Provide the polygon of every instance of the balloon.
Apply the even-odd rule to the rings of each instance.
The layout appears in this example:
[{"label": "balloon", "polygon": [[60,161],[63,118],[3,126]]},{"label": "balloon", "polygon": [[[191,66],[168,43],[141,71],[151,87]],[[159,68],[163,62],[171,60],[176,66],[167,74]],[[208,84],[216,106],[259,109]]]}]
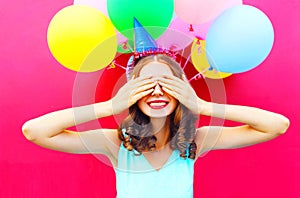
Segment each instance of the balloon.
[{"label": "balloon", "polygon": [[[74,5],[78,5],[77,4],[81,5],[85,5],[93,7],[97,9],[101,12],[107,16],[108,16],[107,5],[107,0],[74,0]],[[118,44],[117,51],[121,53],[131,53],[133,48],[132,46],[128,46],[128,39],[118,32],[116,28],[115,30],[117,33]]]},{"label": "balloon", "polygon": [[[108,16],[107,5],[107,0],[74,0],[74,5],[77,4],[83,5],[87,5],[93,7],[97,9],[107,16]],[[118,44],[117,51],[121,53],[131,53],[133,48],[131,45],[130,47],[128,43],[128,39],[121,34],[119,33],[117,33]],[[118,32],[117,30],[116,28],[116,32]]]},{"label": "balloon", "polygon": [[192,45],[191,53],[191,57],[193,64],[197,71],[201,73],[203,75],[208,78],[214,79],[218,79],[225,78],[233,74],[229,73],[219,72],[216,70],[210,70],[210,65],[206,57],[206,44],[205,40],[203,40],[195,39]]},{"label": "balloon", "polygon": [[[99,70],[108,65],[113,59],[116,53],[117,45],[117,39],[114,27],[108,18],[103,14],[94,8],[83,5],[71,5],[60,10],[52,19],[48,27],[47,38],[49,47],[52,54],[59,63],[71,70],[83,72],[91,72]],[[88,67],[86,64],[83,65],[84,62],[89,63]]]},{"label": "balloon", "polygon": [[171,22],[169,26],[170,29],[173,29],[184,33],[194,38],[197,37],[195,38],[205,39],[209,28],[212,23],[212,21],[211,21],[197,25],[191,25],[183,21],[178,17],[175,17]]},{"label": "balloon", "polygon": [[225,10],[233,6],[240,5],[242,5],[242,0],[175,0],[175,12],[177,16],[187,23],[192,24],[200,24],[212,20],[220,14]]},{"label": "balloon", "polygon": [[274,39],[274,31],[271,23],[268,17],[261,11],[253,6],[245,5],[236,6],[227,10],[214,21],[210,28],[206,39],[208,55],[207,53],[208,60],[212,67],[216,68],[219,71],[234,73],[238,73],[247,71],[259,65],[269,54],[273,45]]},{"label": "balloon", "polygon": [[[77,4],[81,5],[85,5],[93,7],[97,9],[101,12],[107,16],[108,16],[107,5],[107,0],[74,0],[74,5],[78,5]],[[128,41],[127,38],[122,35],[123,34],[118,33],[117,35],[118,43],[117,51],[121,53],[131,53],[132,51],[130,48],[132,47],[127,45]],[[116,32],[118,32],[117,29]],[[133,47],[132,48],[133,50]]]},{"label": "balloon", "polygon": [[[133,40],[133,27],[134,17],[145,27],[152,37],[156,39],[163,33],[168,26],[173,16],[174,8],[174,0],[163,0],[165,1],[157,0],[142,0],[144,1],[136,0],[107,0],[107,5],[109,16],[111,20],[114,25],[118,30],[120,32],[125,36],[131,40]],[[155,31],[153,32],[147,29],[147,26],[163,27],[160,32]]]},{"label": "balloon", "polygon": [[77,5],[85,5],[90,6],[97,9],[101,12],[107,16],[108,16],[107,7],[107,0],[74,0],[73,4],[75,5],[79,4]]},{"label": "balloon", "polygon": [[172,50],[173,51],[178,51],[183,49],[192,43],[194,39],[194,37],[193,37],[175,29],[168,28],[163,34],[163,35],[159,37],[160,38],[156,40],[156,42],[159,48],[168,49]]}]

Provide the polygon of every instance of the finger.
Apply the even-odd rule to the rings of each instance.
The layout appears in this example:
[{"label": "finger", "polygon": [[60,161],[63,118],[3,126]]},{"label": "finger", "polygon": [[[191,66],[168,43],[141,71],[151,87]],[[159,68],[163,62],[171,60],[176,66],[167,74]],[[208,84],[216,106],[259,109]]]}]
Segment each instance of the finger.
[{"label": "finger", "polygon": [[136,88],[135,93],[143,92],[144,91],[154,87],[155,85],[156,87],[156,83],[155,82],[151,82],[153,83],[143,85]]},{"label": "finger", "polygon": [[178,87],[180,89],[184,90],[188,87],[190,87],[190,83],[189,82],[185,76],[184,73],[182,77],[184,78],[183,80],[177,77],[173,76],[165,76],[164,78],[160,78],[160,81],[162,81],[170,85],[172,85]]},{"label": "finger", "polygon": [[135,76],[134,74],[133,78],[132,78],[126,83],[133,85],[134,84],[142,81],[151,79],[151,76],[144,76],[140,77],[140,76],[135,78]]},{"label": "finger", "polygon": [[133,87],[137,87],[142,85],[147,84],[154,82],[153,78],[152,80],[151,77],[139,77],[135,79],[128,83]]},{"label": "finger", "polygon": [[148,80],[149,80],[153,77],[151,76],[139,76],[137,77],[133,79],[133,78],[126,83],[133,84],[143,81]]},{"label": "finger", "polygon": [[145,79],[142,81],[132,83],[132,88],[135,89],[145,85],[154,84],[155,86],[156,82],[152,79]]},{"label": "finger", "polygon": [[[182,91],[186,90],[189,85],[190,84],[185,83],[184,81],[180,79],[178,80],[165,79],[163,80],[157,81],[163,86],[169,85],[168,89],[169,88],[170,90],[170,86],[174,88],[172,89],[175,89],[178,93],[182,93]],[[164,83],[166,84],[161,84]],[[160,83],[161,82],[163,83]]]},{"label": "finger", "polygon": [[178,84],[178,82],[172,79],[162,78],[163,77],[158,77],[153,80],[155,80],[159,82],[162,82],[167,84],[172,85]]},{"label": "finger", "polygon": [[171,90],[166,87],[162,87],[162,88],[164,91],[178,100],[179,100],[179,94],[178,94],[174,91]]},{"label": "finger", "polygon": [[153,92],[155,90],[153,88],[142,92],[140,92],[134,95],[132,98],[134,102],[134,103],[145,96],[146,96]]},{"label": "finger", "polygon": [[159,82],[161,81],[157,82],[163,87],[167,87],[166,88],[175,92],[178,94],[182,93],[183,90],[179,87],[175,86],[172,84],[167,84],[163,82]]},{"label": "finger", "polygon": [[184,81],[177,77],[173,76],[167,76],[165,75],[162,77],[157,78],[160,79],[158,80],[164,82],[168,84],[176,84],[177,86],[181,86],[179,85],[184,83]]},{"label": "finger", "polygon": [[179,81],[171,79],[167,79],[163,78],[159,80],[158,81],[159,84],[161,82],[167,84],[171,86],[182,87],[182,84],[184,84],[183,81]]}]

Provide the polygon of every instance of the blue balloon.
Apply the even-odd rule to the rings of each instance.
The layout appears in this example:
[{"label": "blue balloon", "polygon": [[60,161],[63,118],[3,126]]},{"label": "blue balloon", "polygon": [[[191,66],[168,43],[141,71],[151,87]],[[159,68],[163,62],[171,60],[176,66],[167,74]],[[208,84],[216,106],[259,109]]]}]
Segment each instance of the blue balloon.
[{"label": "blue balloon", "polygon": [[206,39],[206,52],[207,58],[211,66],[217,70],[222,72],[233,73],[241,73],[253,69],[263,62],[269,54],[272,48],[274,41],[274,30],[270,20],[262,11],[252,6],[246,5],[239,5],[226,10],[215,19],[208,31]]}]

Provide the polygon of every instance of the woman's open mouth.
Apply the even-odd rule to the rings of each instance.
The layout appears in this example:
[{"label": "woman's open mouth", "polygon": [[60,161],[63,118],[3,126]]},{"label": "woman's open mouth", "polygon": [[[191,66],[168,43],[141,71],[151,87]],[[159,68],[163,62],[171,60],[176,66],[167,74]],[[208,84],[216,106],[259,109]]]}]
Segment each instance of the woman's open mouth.
[{"label": "woman's open mouth", "polygon": [[154,100],[146,103],[148,104],[150,108],[155,109],[161,109],[167,106],[169,102],[164,100]]}]

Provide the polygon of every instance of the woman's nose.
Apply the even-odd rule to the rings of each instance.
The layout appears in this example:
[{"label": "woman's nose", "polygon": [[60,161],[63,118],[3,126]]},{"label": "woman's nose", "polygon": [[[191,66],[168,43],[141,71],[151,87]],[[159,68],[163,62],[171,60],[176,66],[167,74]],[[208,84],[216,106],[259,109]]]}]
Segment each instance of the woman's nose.
[{"label": "woman's nose", "polygon": [[154,87],[154,90],[151,95],[163,95],[163,91],[161,86],[158,84]]}]

